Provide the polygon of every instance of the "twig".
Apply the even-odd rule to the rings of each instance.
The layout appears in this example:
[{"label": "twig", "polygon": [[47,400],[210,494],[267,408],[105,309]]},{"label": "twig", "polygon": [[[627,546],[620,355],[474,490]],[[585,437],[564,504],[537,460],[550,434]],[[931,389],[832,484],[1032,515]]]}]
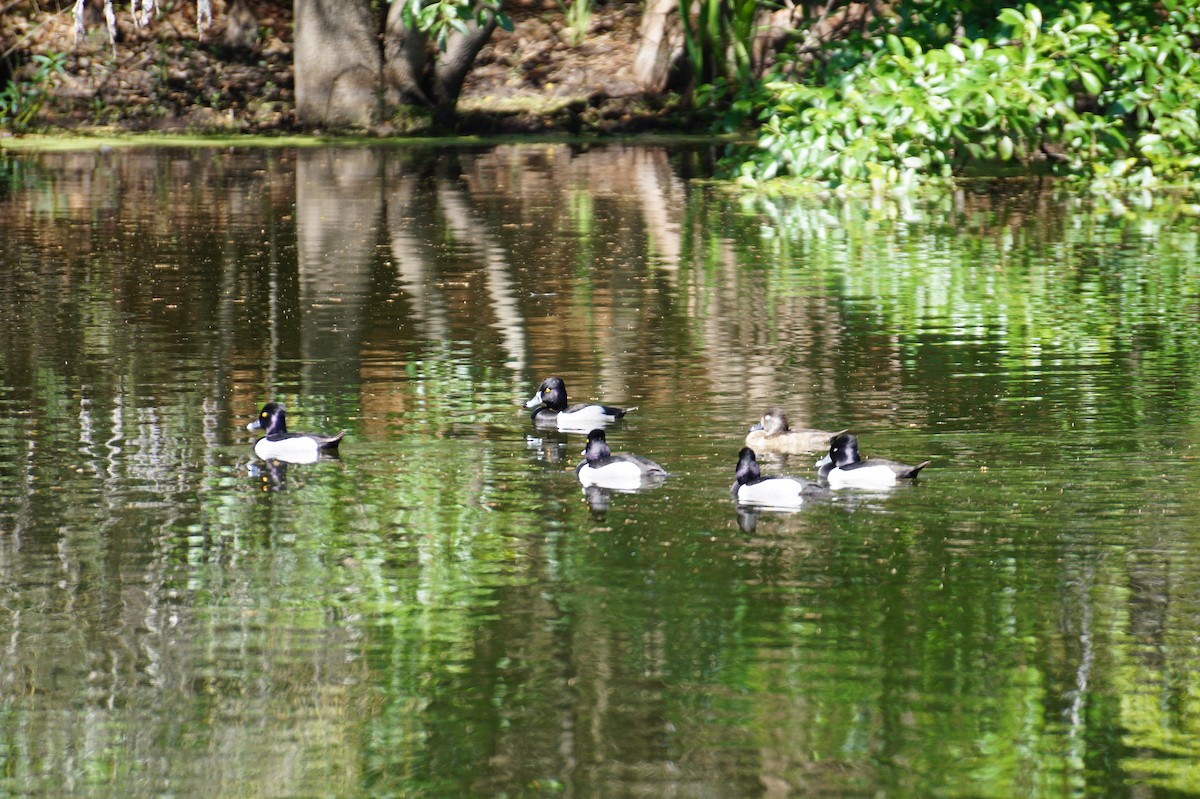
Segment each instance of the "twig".
[{"label": "twig", "polygon": [[835,0],[828,0],[819,18],[809,25],[806,34],[805,41],[796,49],[801,53],[806,53],[817,48],[820,43],[820,34],[818,31],[819,26],[828,18],[835,5]]},{"label": "twig", "polygon": [[28,0],[11,0],[11,1],[1,6],[0,7],[0,15],[7,14],[10,10],[27,1]]},{"label": "twig", "polygon": [[[60,11],[50,15],[41,23],[37,25],[9,48],[0,54],[0,59],[5,59],[19,48],[28,40],[34,37],[50,20],[63,14],[66,11]],[[4,13],[26,0],[13,0],[2,9],[0,9],[0,13]]]}]

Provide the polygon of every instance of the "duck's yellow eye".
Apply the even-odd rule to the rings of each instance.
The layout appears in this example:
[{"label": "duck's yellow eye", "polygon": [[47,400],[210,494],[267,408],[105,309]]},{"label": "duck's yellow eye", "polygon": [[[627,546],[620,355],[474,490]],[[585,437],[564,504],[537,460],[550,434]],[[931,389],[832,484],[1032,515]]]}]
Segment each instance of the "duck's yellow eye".
[{"label": "duck's yellow eye", "polygon": [[268,415],[266,412],[262,412],[264,413],[261,413],[261,418],[265,418],[264,419],[268,417]]}]

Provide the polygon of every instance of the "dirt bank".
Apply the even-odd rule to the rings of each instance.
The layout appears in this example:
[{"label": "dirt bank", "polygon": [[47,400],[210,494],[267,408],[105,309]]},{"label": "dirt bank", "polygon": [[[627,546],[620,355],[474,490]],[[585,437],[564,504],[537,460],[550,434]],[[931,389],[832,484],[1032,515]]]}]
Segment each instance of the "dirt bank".
[{"label": "dirt bank", "polygon": [[[229,16],[225,0],[213,0],[214,23],[202,36],[197,32],[194,1],[179,0],[145,27],[135,25],[127,3],[118,3],[119,40],[114,53],[100,13],[90,12],[87,35],[76,44],[69,3],[58,0],[55,11],[47,1],[0,2],[0,43],[25,64],[33,54],[66,53],[66,73],[59,77],[39,116],[38,124],[59,128],[140,131],[296,131],[292,72],[291,3],[246,0],[259,34],[252,49],[226,43],[226,28],[239,22]],[[497,31],[467,79],[459,107],[462,133],[565,132],[623,133],[650,130],[677,130],[688,125],[671,101],[642,95],[631,75],[642,5],[634,1],[597,5],[583,41],[576,45],[558,4],[513,7],[514,32]],[[411,132],[412,122],[381,125],[379,133]]]}]

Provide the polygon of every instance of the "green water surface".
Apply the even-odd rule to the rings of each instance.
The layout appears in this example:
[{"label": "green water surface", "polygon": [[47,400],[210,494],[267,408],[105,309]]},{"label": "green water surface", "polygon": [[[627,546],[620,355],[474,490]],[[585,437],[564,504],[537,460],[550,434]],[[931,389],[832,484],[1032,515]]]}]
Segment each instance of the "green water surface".
[{"label": "green water surface", "polygon": [[[140,148],[0,157],[0,796],[1200,797],[1200,222],[1168,202],[1139,212],[1078,199],[1049,183],[980,183],[928,203],[746,200],[700,182],[714,154],[700,147],[525,145],[453,150]],[[774,404],[800,425],[855,430],[866,453],[931,463],[918,483],[883,492],[842,492],[792,513],[739,513],[728,492],[747,427]],[[585,494],[572,474],[584,437],[536,430],[521,404],[550,373],[564,377],[573,398],[638,407],[607,433],[611,446],[658,460],[673,476],[652,492]],[[286,403],[292,429],[349,430],[338,459],[307,465],[262,463],[244,426],[270,398]],[[814,456],[763,456],[764,472],[812,476]]]}]

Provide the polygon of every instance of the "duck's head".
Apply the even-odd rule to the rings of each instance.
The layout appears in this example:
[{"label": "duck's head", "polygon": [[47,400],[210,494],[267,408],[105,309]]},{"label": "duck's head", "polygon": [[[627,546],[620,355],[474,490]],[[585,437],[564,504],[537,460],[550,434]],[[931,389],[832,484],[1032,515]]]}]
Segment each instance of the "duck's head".
[{"label": "duck's head", "polygon": [[286,410],[280,403],[270,402],[263,406],[257,418],[246,426],[247,430],[262,429],[265,435],[272,435],[286,433]]},{"label": "duck's head", "polygon": [[775,407],[768,410],[762,417],[760,423],[761,428],[767,436],[773,436],[789,431],[789,423],[785,413],[781,408]]},{"label": "duck's head", "polygon": [[611,456],[611,452],[607,444],[605,434],[602,429],[594,429],[588,433],[586,448],[583,452],[585,459],[589,464],[594,463]]},{"label": "duck's head", "polygon": [[567,394],[564,381],[557,377],[550,377],[543,380],[534,396],[526,402],[525,407],[532,408],[543,405],[553,410],[561,411],[567,407]]},{"label": "duck's head", "polygon": [[861,461],[856,435],[844,432],[836,435],[831,439],[829,455],[830,462],[836,467],[842,467]]},{"label": "duck's head", "polygon": [[744,485],[760,479],[761,475],[755,452],[750,447],[743,447],[739,452],[735,475],[735,486]]}]

